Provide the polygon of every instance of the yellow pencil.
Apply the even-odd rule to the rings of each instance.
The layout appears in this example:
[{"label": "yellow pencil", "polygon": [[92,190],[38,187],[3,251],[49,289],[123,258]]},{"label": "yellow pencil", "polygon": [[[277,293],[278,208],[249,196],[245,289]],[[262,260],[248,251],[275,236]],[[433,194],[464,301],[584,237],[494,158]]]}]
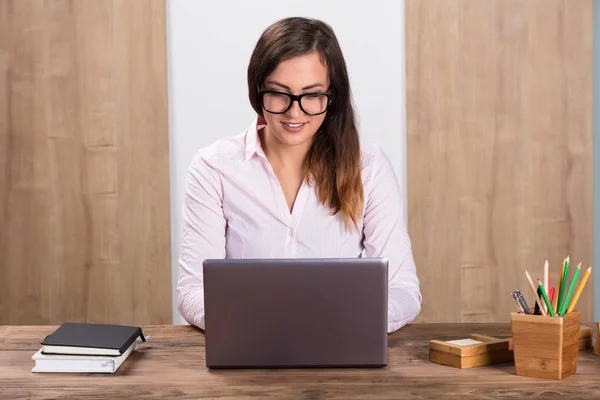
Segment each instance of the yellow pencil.
[{"label": "yellow pencil", "polygon": [[558,304],[558,299],[560,291],[561,284],[564,276],[564,270],[566,259],[563,262],[559,278],[558,283],[556,287],[552,304],[553,310],[556,314],[557,310]]},{"label": "yellow pencil", "polygon": [[573,310],[585,285],[591,273],[591,267],[589,267],[586,271],[583,277],[581,282],[578,287],[576,292],[570,304],[566,313],[571,313]]}]

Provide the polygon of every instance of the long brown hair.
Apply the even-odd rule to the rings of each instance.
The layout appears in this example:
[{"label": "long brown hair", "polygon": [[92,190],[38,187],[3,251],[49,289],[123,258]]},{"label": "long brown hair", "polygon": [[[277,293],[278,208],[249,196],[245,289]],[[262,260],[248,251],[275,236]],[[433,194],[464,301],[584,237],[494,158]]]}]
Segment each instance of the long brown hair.
[{"label": "long brown hair", "polygon": [[357,229],[362,214],[364,199],[361,175],[361,154],[350,85],[345,61],[335,33],[329,25],[319,20],[296,17],[290,17],[276,22],[267,28],[260,37],[250,59],[247,76],[250,103],[259,116],[263,116],[263,110],[259,100],[258,88],[262,86],[267,76],[274,71],[279,63],[291,58],[317,52],[328,69],[330,81],[330,88],[333,98],[323,123],[316,134],[308,156],[307,179],[309,183],[312,176],[316,182],[321,203],[328,206],[336,213],[341,211],[346,229],[351,221]]}]

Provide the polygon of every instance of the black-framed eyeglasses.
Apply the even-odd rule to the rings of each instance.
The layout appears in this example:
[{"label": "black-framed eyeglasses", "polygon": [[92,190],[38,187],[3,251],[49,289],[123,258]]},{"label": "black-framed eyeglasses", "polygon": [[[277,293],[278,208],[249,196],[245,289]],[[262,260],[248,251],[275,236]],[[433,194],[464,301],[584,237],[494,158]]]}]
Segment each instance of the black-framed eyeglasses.
[{"label": "black-framed eyeglasses", "polygon": [[311,116],[320,115],[327,111],[332,99],[332,94],[327,92],[321,92],[307,93],[299,95],[293,95],[288,93],[271,90],[258,90],[260,103],[263,109],[272,114],[284,114],[290,109],[294,101],[297,101],[301,110],[305,113]]}]

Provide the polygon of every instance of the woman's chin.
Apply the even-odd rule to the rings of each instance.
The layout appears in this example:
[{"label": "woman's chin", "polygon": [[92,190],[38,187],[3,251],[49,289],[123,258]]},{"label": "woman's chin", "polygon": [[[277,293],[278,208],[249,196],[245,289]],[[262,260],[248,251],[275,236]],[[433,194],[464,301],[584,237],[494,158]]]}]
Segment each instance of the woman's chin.
[{"label": "woman's chin", "polygon": [[284,131],[283,132],[279,131],[277,136],[279,140],[283,145],[290,146],[297,146],[309,143],[311,139],[314,134],[311,134],[306,132],[292,133]]}]

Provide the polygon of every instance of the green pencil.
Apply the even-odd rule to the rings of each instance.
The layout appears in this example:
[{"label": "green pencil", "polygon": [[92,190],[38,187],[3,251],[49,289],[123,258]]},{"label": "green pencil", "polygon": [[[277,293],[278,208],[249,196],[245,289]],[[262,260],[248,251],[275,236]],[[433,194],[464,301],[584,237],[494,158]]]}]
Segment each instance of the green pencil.
[{"label": "green pencil", "polygon": [[537,279],[540,290],[542,294],[542,296],[545,302],[549,312],[551,316],[555,316],[551,304],[549,300],[545,289],[542,282],[538,279]]},{"label": "green pencil", "polygon": [[564,302],[563,306],[559,315],[564,315],[569,305],[570,300],[576,283],[580,273],[581,262],[580,262],[576,269],[569,288],[568,293]]},{"label": "green pencil", "polygon": [[557,309],[557,313],[559,313],[561,309],[562,310],[564,302],[564,297],[566,289],[570,259],[570,256],[567,256],[565,262],[563,279],[561,283],[560,291],[559,296],[559,303]]}]

